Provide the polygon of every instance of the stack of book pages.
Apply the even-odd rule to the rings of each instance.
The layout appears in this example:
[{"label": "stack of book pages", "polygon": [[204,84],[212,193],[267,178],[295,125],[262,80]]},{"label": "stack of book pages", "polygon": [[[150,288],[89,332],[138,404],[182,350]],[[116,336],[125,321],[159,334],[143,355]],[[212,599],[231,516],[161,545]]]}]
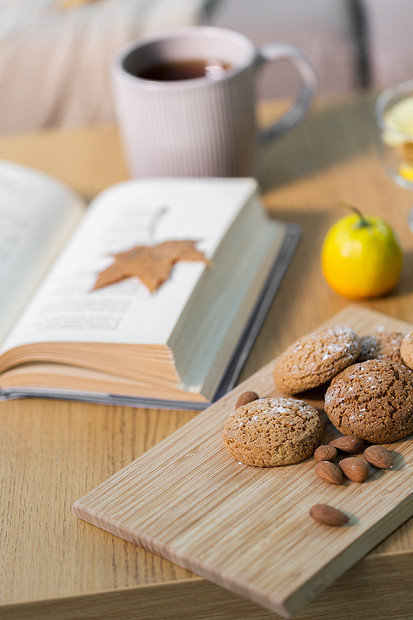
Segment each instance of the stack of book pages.
[{"label": "stack of book pages", "polygon": [[[0,285],[5,303],[1,306],[0,397],[38,396],[141,405],[200,409],[232,387],[272,300],[294,250],[299,234],[297,228],[269,218],[260,201],[256,182],[252,179],[151,179],[127,181],[106,189],[87,206],[75,193],[55,180],[38,172],[5,162],[0,163],[0,213],[4,228],[0,236]],[[132,275],[99,288],[94,287],[98,277],[114,263],[114,256],[135,247],[151,248],[168,241],[190,241],[207,260],[176,260],[168,279],[155,290],[150,290],[139,278]]]}]

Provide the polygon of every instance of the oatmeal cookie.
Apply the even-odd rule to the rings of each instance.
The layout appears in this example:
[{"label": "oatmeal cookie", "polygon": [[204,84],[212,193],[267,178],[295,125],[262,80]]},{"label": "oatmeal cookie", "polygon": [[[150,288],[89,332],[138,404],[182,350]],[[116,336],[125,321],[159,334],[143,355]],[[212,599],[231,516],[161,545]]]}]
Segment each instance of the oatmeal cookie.
[{"label": "oatmeal cookie", "polygon": [[391,332],[381,329],[380,329],[373,333],[373,334],[361,337],[361,350],[357,362],[363,362],[372,359],[385,359],[403,364],[403,362],[400,351],[403,335],[401,332]]},{"label": "oatmeal cookie", "polygon": [[400,349],[402,359],[408,367],[413,369],[413,330],[405,335],[402,341],[401,346],[401,351]]},{"label": "oatmeal cookie", "polygon": [[360,339],[356,333],[348,327],[334,326],[319,329],[304,336],[288,347],[277,359],[273,371],[275,383],[280,390],[289,394],[295,394],[322,385],[331,379],[346,367],[355,362],[360,352]]},{"label": "oatmeal cookie", "polygon": [[333,379],[325,395],[325,412],[336,428],[344,435],[353,435],[373,443],[386,443],[395,441],[408,435],[413,431],[413,376],[410,369],[395,362],[384,360],[370,360],[349,366]]},{"label": "oatmeal cookie", "polygon": [[240,407],[230,414],[225,423],[223,439],[226,448],[233,458],[247,465],[262,467],[268,467],[292,464],[300,462],[311,455],[320,443],[323,432],[323,424],[316,408],[302,401],[290,398],[263,398],[249,403]]}]

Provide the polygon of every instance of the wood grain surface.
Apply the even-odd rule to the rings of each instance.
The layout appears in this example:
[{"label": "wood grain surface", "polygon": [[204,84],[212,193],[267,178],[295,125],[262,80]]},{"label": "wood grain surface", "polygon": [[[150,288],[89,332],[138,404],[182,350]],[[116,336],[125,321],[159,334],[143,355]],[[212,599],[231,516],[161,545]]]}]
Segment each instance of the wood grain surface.
[{"label": "wood grain surface", "polygon": [[[224,421],[234,408],[241,391],[251,388],[261,396],[283,396],[274,386],[271,362],[235,390],[75,503],[74,509],[77,516],[107,531],[191,570],[286,617],[294,614],[391,532],[413,515],[413,440],[408,438],[387,446],[395,457],[394,471],[376,470],[363,485],[348,481],[341,485],[332,485],[318,479],[314,471],[314,459],[310,458],[299,464],[276,468],[249,467],[236,462],[226,451],[222,439]],[[329,324],[348,326],[361,335],[370,334],[380,327],[405,333],[412,330],[413,326],[367,309],[351,306],[329,320]],[[333,528],[315,523],[309,516],[310,507],[324,502],[345,511],[350,517],[349,527]],[[324,414],[325,425],[324,444],[339,435]],[[302,398],[321,409],[323,400],[314,401],[309,392]]]},{"label": "wood grain surface", "polygon": [[[74,501],[194,417],[194,413],[122,408],[40,400],[0,403],[0,464],[1,485],[0,516],[0,614],[2,618],[110,618],[180,618],[187,612],[191,618],[269,618],[275,615],[173,564],[76,519],[71,508]],[[321,243],[328,226],[344,214],[338,203],[342,200],[361,207],[366,213],[386,216],[400,236],[406,260],[400,282],[393,294],[361,305],[413,322],[413,236],[405,223],[412,196],[388,178],[377,157],[372,96],[319,102],[301,125],[261,153],[260,176],[266,204],[275,217],[301,224],[303,235],[293,261],[240,377],[244,380],[273,359],[292,340],[330,318],[349,303],[326,285],[318,265]],[[332,607],[336,619],[383,620],[390,617],[410,619],[413,606],[413,519],[409,520],[307,607],[300,620],[330,620]],[[117,130],[110,126],[46,131],[37,134],[0,137],[0,156],[53,174],[89,198],[106,187],[127,177]],[[279,114],[280,105],[271,102],[260,110],[264,124]]]}]

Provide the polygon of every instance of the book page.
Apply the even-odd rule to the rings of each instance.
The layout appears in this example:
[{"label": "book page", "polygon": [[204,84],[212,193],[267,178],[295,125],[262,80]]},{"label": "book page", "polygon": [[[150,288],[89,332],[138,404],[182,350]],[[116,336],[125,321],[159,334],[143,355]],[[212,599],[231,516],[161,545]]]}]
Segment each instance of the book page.
[{"label": "book page", "polygon": [[201,262],[180,261],[173,268],[171,278],[153,294],[135,277],[95,291],[92,290],[98,273],[113,262],[111,254],[129,249],[136,245],[152,245],[168,240],[195,240],[198,248],[210,259],[232,223],[256,188],[256,183],[251,179],[190,179],[149,179],[122,183],[107,190],[94,200],[75,233],[47,276],[14,330],[3,346],[2,351],[22,344],[65,341],[147,344],[165,344],[199,278],[207,267]]},{"label": "book page", "polygon": [[5,161],[0,161],[0,288],[2,300],[0,306],[0,341],[4,338],[53,260],[67,237],[83,212],[84,204],[73,192],[57,181],[37,171]]}]

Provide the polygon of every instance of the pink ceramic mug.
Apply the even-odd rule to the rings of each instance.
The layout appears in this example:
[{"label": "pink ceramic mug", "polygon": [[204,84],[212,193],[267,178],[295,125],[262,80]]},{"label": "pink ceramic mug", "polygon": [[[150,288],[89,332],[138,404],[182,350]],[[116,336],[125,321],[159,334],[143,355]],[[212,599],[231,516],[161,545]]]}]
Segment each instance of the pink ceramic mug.
[{"label": "pink ceramic mug", "polygon": [[[210,27],[195,27],[168,33],[152,39],[141,40],[131,45],[119,55],[114,64],[112,78],[116,114],[131,175],[135,177],[172,176],[253,176],[257,143],[272,140],[292,128],[305,114],[315,91],[316,80],[313,68],[304,53],[293,46],[280,43],[272,43],[257,49],[246,37],[233,31]],[[302,87],[297,99],[289,110],[275,123],[259,133],[256,128],[254,79],[257,70],[263,63],[288,58],[295,66],[302,78]],[[217,74],[174,80],[154,79],[150,69],[160,65],[184,63],[192,59],[215,59],[226,67]]]}]

